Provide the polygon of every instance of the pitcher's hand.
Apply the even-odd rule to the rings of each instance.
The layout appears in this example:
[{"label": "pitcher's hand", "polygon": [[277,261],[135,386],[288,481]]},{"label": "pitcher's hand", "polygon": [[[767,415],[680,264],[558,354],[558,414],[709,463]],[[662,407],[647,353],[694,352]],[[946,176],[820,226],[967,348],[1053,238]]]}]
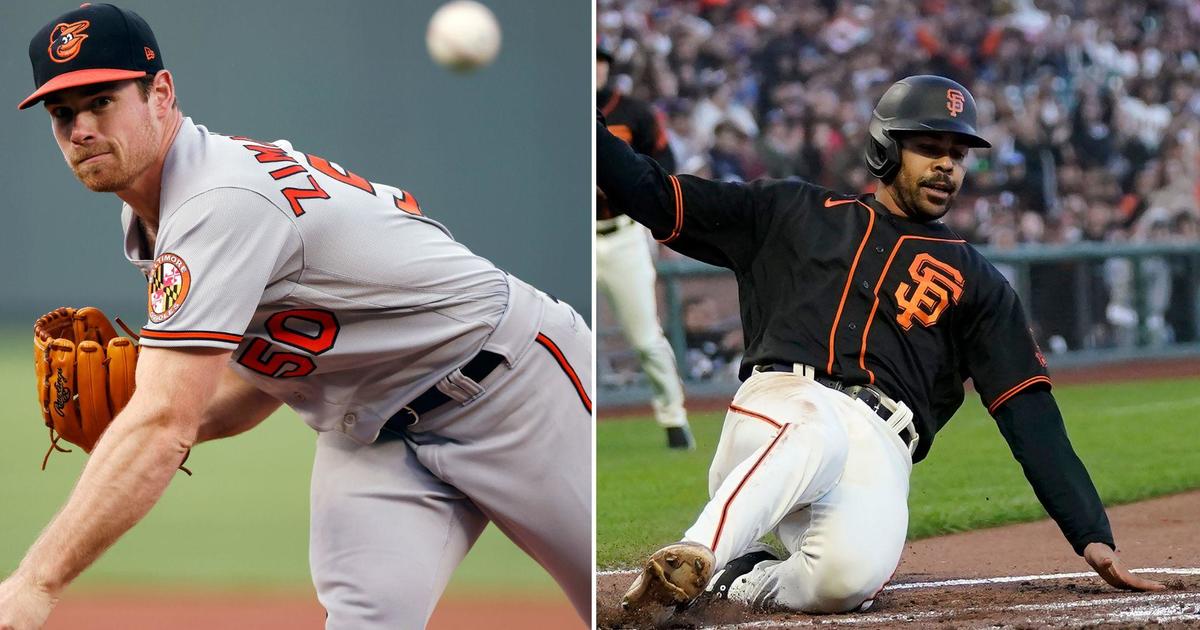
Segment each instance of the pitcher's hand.
[{"label": "pitcher's hand", "polygon": [[17,574],[0,583],[0,630],[40,630],[57,602],[57,597],[52,595],[32,582],[21,579]]}]

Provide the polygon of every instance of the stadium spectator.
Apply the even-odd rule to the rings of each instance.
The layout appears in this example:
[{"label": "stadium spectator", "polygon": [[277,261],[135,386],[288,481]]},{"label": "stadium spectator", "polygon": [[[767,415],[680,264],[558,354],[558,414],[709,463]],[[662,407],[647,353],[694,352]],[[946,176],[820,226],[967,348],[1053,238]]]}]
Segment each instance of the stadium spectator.
[{"label": "stadium spectator", "polygon": [[[838,190],[867,192],[870,181],[860,159],[872,105],[894,79],[921,72],[947,75],[971,87],[978,106],[981,132],[995,147],[968,157],[969,182],[946,221],[969,242],[1003,248],[1092,243],[1197,241],[1200,216],[1200,4],[1192,0],[997,0],[978,3],[828,0],[803,4],[787,0],[598,0],[598,35],[620,42],[613,74],[623,75],[633,93],[672,111],[672,147],[684,171],[727,179],[799,177]],[[1186,284],[1189,269],[1166,258],[1144,261],[1141,281],[1126,258],[1085,263],[1034,265],[1030,272],[1034,294],[1028,302],[1040,337],[1055,349],[1125,345],[1136,341],[1165,342],[1196,330],[1193,304],[1200,289]],[[1138,321],[1134,283],[1145,282],[1145,321]]]}]

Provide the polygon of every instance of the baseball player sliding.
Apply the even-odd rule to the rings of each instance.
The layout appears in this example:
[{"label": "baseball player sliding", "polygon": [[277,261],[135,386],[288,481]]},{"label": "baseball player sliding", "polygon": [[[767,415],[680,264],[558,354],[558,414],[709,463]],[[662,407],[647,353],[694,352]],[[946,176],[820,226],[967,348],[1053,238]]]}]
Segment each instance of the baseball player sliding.
[{"label": "baseball player sliding", "polygon": [[[654,391],[652,407],[656,421],[666,432],[668,448],[693,449],[694,443],[684,406],[684,394],[673,351],[663,332],[657,315],[656,274],[645,228],[639,225],[610,204],[605,196],[598,192],[596,226],[596,287],[604,292]],[[610,131],[631,145],[635,151],[653,158],[668,172],[674,171],[674,159],[668,146],[666,134],[650,105],[608,87],[609,70],[613,59],[608,49],[598,46],[596,58],[597,105],[605,117]]]},{"label": "baseball player sliding", "polygon": [[[148,24],[131,11],[94,3],[53,19],[33,37],[29,49],[37,90],[20,104],[21,109],[43,102],[64,157],[77,178],[92,190],[121,197],[125,254],[148,278],[148,322],[142,330],[133,396],[95,443],[86,466],[70,498],[0,588],[0,629],[28,630],[40,627],[69,583],[151,509],[194,444],[248,431],[286,402],[319,434],[312,479],[310,565],[329,629],[423,628],[452,572],[490,519],[558,581],[583,620],[590,619],[591,553],[590,332],[576,311],[467,251],[402,189],[376,183],[288,143],[217,134],[183,116],[176,102],[174,81]],[[43,409],[68,440],[66,419],[80,417],[84,435],[95,432],[94,394],[63,357],[73,342],[59,339],[50,344],[51,377]],[[63,310],[47,317],[74,316],[80,366],[84,366],[88,316]]]},{"label": "baseball player sliding", "polygon": [[[964,400],[963,382],[970,377],[1037,495],[1074,549],[1113,587],[1156,591],[1164,586],[1131,574],[1120,564],[1101,499],[1068,440],[1043,359],[1030,335],[1018,296],[992,265],[941,222],[964,181],[964,161],[970,148],[991,146],[976,133],[976,105],[965,87],[939,76],[912,76],[891,85],[875,108],[865,157],[869,171],[880,181],[876,194],[845,195],[801,181],[758,181],[745,186],[669,174],[597,125],[598,185],[612,200],[678,252],[732,269],[738,279],[747,348],[741,368],[742,385],[730,405],[709,475],[710,500],[681,541],[655,552],[623,598],[625,609],[662,616],[705,595],[759,607],[825,613],[865,610],[896,569],[906,537],[909,478],[912,464],[925,458],[937,434]],[[781,559],[757,540],[773,531],[790,555]]]}]

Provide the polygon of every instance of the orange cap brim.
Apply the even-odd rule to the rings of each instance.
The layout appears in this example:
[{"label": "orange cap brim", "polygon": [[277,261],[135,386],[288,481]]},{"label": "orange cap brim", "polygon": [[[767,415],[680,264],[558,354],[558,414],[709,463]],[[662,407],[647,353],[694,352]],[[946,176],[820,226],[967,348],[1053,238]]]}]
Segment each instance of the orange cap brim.
[{"label": "orange cap brim", "polygon": [[87,69],[61,74],[48,81],[18,105],[19,110],[25,109],[35,104],[48,94],[57,91],[86,85],[139,78],[147,75],[146,71],[114,69]]}]

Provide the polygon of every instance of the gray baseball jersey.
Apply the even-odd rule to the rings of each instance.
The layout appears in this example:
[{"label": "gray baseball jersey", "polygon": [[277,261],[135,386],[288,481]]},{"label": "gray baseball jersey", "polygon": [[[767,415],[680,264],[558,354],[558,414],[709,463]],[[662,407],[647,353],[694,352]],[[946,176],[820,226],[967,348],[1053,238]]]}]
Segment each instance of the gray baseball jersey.
[{"label": "gray baseball jersey", "polygon": [[[312,477],[310,564],[328,630],[381,630],[424,626],[451,574],[489,520],[553,575],[585,622],[589,618],[591,593],[590,402],[591,333],[571,307],[503,272],[454,241],[444,227],[423,216],[415,198],[400,189],[371,182],[320,157],[296,151],[285,141],[270,143],[216,134],[185,119],[163,165],[159,230],[152,252],[129,206],[123,212],[126,254],[148,277],[148,321],[141,334],[141,345],[156,347],[203,346],[233,349],[232,362],[253,385],[294,407],[319,434]],[[451,400],[421,414],[417,424],[380,430],[389,416],[433,386]],[[476,382],[461,369],[484,350],[504,361]]]},{"label": "gray baseball jersey", "polygon": [[424,216],[412,195],[398,188],[374,183],[317,156],[297,151],[287,141],[265,142],[216,134],[186,118],[164,164],[158,236],[152,253],[128,205],[123,210],[126,257],[148,275],[148,320],[140,344],[153,347],[205,346],[232,349],[240,372],[259,388],[294,407],[315,430],[344,432],[362,443],[374,440],[387,417],[476,354],[501,319],[509,297],[505,273],[454,241],[444,226]]}]

